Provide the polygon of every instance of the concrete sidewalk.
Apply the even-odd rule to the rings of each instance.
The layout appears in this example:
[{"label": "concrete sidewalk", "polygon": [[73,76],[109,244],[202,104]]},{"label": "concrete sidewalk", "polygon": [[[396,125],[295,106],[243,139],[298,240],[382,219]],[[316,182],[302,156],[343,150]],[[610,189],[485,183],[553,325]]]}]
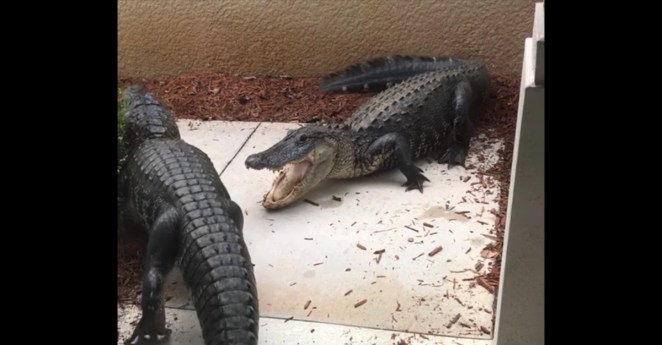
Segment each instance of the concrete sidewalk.
[{"label": "concrete sidewalk", "polygon": [[[456,167],[448,171],[444,164],[417,162],[431,182],[425,184],[423,194],[417,191],[404,192],[404,176],[396,170],[352,180],[328,181],[306,196],[320,206],[316,206],[302,201],[285,209],[269,212],[258,204],[274,180],[274,172],[246,170],[244,163],[247,156],[270,146],[284,136],[287,129],[296,128],[298,124],[206,121],[178,121],[183,139],[205,151],[213,161],[232,197],[244,210],[244,235],[254,263],[261,314],[259,344],[397,344],[400,339],[416,344],[439,344],[486,345],[491,343],[494,296],[470,278],[488,270],[491,260],[481,257],[481,251],[491,240],[483,235],[493,235],[494,216],[489,210],[498,209],[497,198],[501,190],[497,181],[480,183],[475,171]],[[169,277],[166,290],[168,326],[174,331],[168,344],[203,344],[196,316],[178,270]],[[497,162],[501,142],[477,136],[473,141],[467,162],[483,170]],[[126,306],[120,308],[118,327],[120,343],[130,335],[140,315],[138,307]],[[439,245],[444,248],[434,256],[427,255]],[[385,250],[379,261],[373,251]],[[366,303],[358,307],[354,305],[365,298]]]}]

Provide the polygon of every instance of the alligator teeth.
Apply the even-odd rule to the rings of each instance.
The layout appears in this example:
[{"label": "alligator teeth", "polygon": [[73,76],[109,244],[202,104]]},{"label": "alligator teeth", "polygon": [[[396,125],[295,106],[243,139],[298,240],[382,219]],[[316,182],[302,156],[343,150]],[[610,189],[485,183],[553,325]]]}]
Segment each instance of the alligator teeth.
[{"label": "alligator teeth", "polygon": [[298,185],[308,174],[315,164],[315,158],[313,154],[311,154],[298,161],[289,163],[276,171],[276,175],[273,181],[271,190],[265,195],[264,200],[266,202],[272,202],[282,200],[292,193]]}]

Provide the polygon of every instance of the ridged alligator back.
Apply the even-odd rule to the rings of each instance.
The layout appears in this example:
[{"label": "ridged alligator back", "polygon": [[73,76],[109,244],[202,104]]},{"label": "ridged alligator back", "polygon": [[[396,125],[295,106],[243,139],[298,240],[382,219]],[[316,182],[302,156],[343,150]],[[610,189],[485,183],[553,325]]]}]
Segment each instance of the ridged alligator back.
[{"label": "ridged alligator back", "polygon": [[[178,247],[177,260],[184,276],[184,280],[191,293],[206,345],[257,345],[259,311],[256,286],[251,259],[242,234],[243,219],[240,207],[231,200],[230,196],[208,156],[201,150],[172,135],[151,136],[149,129],[143,129],[136,138],[143,141],[129,153],[126,168],[130,208],[148,229],[163,212],[174,209],[177,214]],[[157,129],[156,133],[174,133],[171,125],[162,110],[135,117],[145,125]]]},{"label": "ridged alligator back", "polygon": [[486,91],[490,79],[484,66],[478,63],[467,62],[447,66],[411,77],[371,98],[357,109],[353,115],[342,124],[355,132],[367,131],[378,134],[382,133],[397,132],[403,134],[411,140],[412,152],[416,158],[424,156],[433,151],[443,147],[447,139],[447,130],[451,127],[454,114],[453,108],[455,86],[462,81],[468,81],[472,85],[474,102],[478,101]]},{"label": "ridged alligator back", "polygon": [[321,84],[321,89],[326,92],[342,91],[345,92],[378,91],[391,86],[415,75],[435,70],[444,67],[468,61],[454,57],[429,57],[392,55],[394,56],[383,57],[350,66],[343,71],[330,74],[324,77]]},{"label": "ridged alligator back", "polygon": [[180,133],[173,116],[170,111],[166,108],[150,93],[141,85],[133,85],[126,88],[123,92],[123,98],[128,110],[125,115],[127,143],[129,147],[138,147],[144,140],[159,138],[180,139]]},{"label": "ridged alligator back", "polygon": [[451,65],[413,76],[376,95],[360,106],[344,123],[354,130],[376,129],[388,124],[394,125],[394,130],[406,130],[410,128],[418,132],[427,126],[419,120],[435,120],[443,119],[443,115],[453,116],[451,109],[454,90],[457,84],[462,81],[469,81],[474,91],[473,97],[476,101],[480,99],[487,89],[489,78],[487,71],[482,64],[473,62],[464,63]]}]

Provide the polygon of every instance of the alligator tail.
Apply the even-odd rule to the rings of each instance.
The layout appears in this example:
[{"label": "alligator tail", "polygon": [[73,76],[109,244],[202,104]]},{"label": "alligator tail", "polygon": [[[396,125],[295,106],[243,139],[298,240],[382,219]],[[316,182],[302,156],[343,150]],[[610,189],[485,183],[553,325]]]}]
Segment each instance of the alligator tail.
[{"label": "alligator tail", "polygon": [[378,91],[385,88],[402,81],[414,75],[465,62],[466,60],[453,57],[433,57],[411,56],[392,55],[371,60],[361,63],[353,65],[343,71],[330,74],[322,78],[321,89],[325,92],[332,92],[341,91],[345,92]]},{"label": "alligator tail", "polygon": [[[256,284],[251,259],[242,235],[243,218],[240,210],[236,203],[228,200],[222,202],[226,205],[215,205],[210,201],[211,208],[201,210],[200,214],[213,212],[214,216],[202,217],[191,221],[185,228],[183,246],[181,254],[181,267],[184,279],[192,294],[205,345],[257,345],[259,311]],[[230,214],[223,210],[239,210]]]}]

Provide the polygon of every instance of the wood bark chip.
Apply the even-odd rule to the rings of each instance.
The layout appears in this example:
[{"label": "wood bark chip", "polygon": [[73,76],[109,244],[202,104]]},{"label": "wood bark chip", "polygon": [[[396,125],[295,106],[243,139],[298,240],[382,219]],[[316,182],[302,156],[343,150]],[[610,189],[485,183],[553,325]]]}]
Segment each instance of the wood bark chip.
[{"label": "wood bark chip", "polygon": [[479,262],[475,265],[474,269],[477,271],[480,271],[484,266],[485,265],[481,262]]},{"label": "wood bark chip", "polygon": [[454,297],[454,300],[458,302],[461,306],[465,306],[465,305],[458,297]]},{"label": "wood bark chip", "polygon": [[413,231],[418,232],[419,232],[418,230],[411,227],[407,225],[405,225],[406,228]]},{"label": "wood bark chip", "polygon": [[428,256],[432,257],[433,256],[440,252],[442,250],[442,246],[437,246],[439,247],[436,247],[431,251],[428,253]]},{"label": "wood bark chip", "polygon": [[308,199],[304,199],[304,201],[314,206],[319,206],[319,204],[315,202]]},{"label": "wood bark chip", "polygon": [[367,302],[367,299],[364,299],[360,301],[355,304],[354,305],[355,308],[357,308],[363,305]]},{"label": "wood bark chip", "polygon": [[493,294],[494,294],[495,290],[495,289],[486,282],[483,277],[477,277],[476,280],[477,283],[484,288],[489,292]]},{"label": "wood bark chip", "polygon": [[453,317],[447,325],[444,326],[449,329],[460,319],[461,315],[461,314],[458,313],[457,315]]},{"label": "wood bark chip", "polygon": [[305,311],[310,305],[311,303],[311,300],[309,300],[305,303],[304,308]]}]

